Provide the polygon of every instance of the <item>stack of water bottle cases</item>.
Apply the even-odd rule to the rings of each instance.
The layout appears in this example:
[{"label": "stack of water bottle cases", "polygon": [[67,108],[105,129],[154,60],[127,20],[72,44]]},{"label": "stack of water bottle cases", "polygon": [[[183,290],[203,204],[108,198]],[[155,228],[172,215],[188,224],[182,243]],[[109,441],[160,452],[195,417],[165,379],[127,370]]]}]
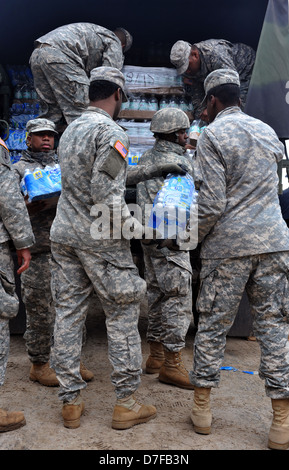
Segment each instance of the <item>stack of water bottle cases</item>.
[{"label": "stack of water bottle cases", "polygon": [[[190,104],[182,94],[182,83],[174,68],[126,66],[122,70],[125,76],[129,99],[123,106],[121,111],[128,111],[123,119],[121,115],[118,122],[126,128],[130,138],[130,149],[128,157],[128,165],[136,165],[144,152],[154,144],[154,138],[149,128],[152,115],[158,110],[167,107],[177,107],[189,113],[193,111]],[[15,66],[7,65],[6,68],[13,87],[13,101],[10,111],[10,131],[7,145],[10,151],[12,164],[20,159],[22,150],[26,148],[26,123],[31,119],[38,117],[41,111],[41,105],[34,87],[32,74],[29,66]],[[57,166],[52,168],[48,167],[43,170],[38,168],[32,173],[27,170],[22,183],[22,192],[28,195],[30,201],[61,194],[61,181],[60,168]],[[145,119],[135,119],[129,114],[136,111],[144,112]]]},{"label": "stack of water bottle cases", "polygon": [[187,112],[192,112],[191,104],[185,98],[182,92],[182,79],[177,74],[175,69],[163,67],[148,67],[132,66],[128,65],[123,67],[122,71],[125,77],[129,100],[122,105],[119,123],[126,128],[130,138],[130,149],[127,162],[131,165],[136,165],[139,161],[143,153],[154,144],[154,137],[150,130],[150,124],[151,118],[156,111],[165,107],[177,107]]},{"label": "stack of water bottle cases", "polygon": [[[22,150],[27,149],[26,140],[26,125],[29,120],[37,118],[41,110],[39,100],[33,84],[33,77],[29,66],[15,66],[7,65],[6,69],[11,81],[13,89],[13,100],[10,111],[9,136],[6,143],[10,151],[11,163],[15,163],[20,159]],[[51,197],[58,196],[61,191],[61,174],[59,164],[52,167],[47,165],[44,169],[36,167],[34,171],[26,170],[21,185],[21,189],[24,196],[28,196],[29,202],[44,199]]]}]

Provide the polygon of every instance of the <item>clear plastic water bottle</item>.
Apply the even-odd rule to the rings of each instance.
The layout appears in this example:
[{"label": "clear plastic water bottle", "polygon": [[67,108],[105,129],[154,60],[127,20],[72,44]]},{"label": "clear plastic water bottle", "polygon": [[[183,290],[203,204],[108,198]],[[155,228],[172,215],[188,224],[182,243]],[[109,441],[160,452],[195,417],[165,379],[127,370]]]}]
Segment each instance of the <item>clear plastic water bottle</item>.
[{"label": "clear plastic water bottle", "polygon": [[139,107],[138,109],[142,111],[147,111],[148,109],[148,104],[147,100],[143,94],[140,98]]},{"label": "clear plastic water bottle", "polygon": [[24,100],[28,100],[31,99],[31,89],[29,84],[27,83],[25,83],[22,88],[22,97]]},{"label": "clear plastic water bottle", "polygon": [[169,106],[169,102],[166,96],[165,95],[161,98],[159,106],[160,110],[161,109],[165,108]]},{"label": "clear plastic water bottle", "polygon": [[23,97],[22,90],[22,86],[21,84],[17,84],[14,91],[14,95],[15,99],[21,100]]},{"label": "clear plastic water bottle", "polygon": [[178,103],[177,99],[175,95],[172,95],[172,96],[169,102],[169,107],[178,108],[178,106],[179,108]]},{"label": "clear plastic water bottle", "polygon": [[129,98],[127,101],[122,103],[121,108],[121,110],[125,110],[130,108],[130,103]]},{"label": "clear plastic water bottle", "polygon": [[186,102],[184,98],[185,97],[181,97],[179,103],[179,108],[185,112],[189,111],[188,110],[188,107]]},{"label": "clear plastic water bottle", "polygon": [[52,185],[53,187],[54,185],[54,191],[61,191],[61,172],[60,165],[58,164],[53,165],[55,166],[46,166],[45,169],[44,169],[48,176]]},{"label": "clear plastic water bottle", "polygon": [[184,176],[169,174],[164,181],[162,188],[158,192],[154,200],[153,206],[149,221],[148,226],[152,228],[156,228],[163,236],[163,238],[171,238],[177,235],[180,231],[185,230],[187,221],[190,215],[191,206],[196,203],[197,193],[196,192],[193,178],[188,173]]},{"label": "clear plastic water bottle", "polygon": [[152,95],[149,100],[149,104],[148,109],[151,111],[157,111],[159,109],[157,97],[156,99],[155,95]]},{"label": "clear plastic water bottle", "polygon": [[139,110],[140,101],[140,97],[138,95],[134,95],[132,98],[131,102],[130,103],[130,108],[128,109],[133,110]]}]

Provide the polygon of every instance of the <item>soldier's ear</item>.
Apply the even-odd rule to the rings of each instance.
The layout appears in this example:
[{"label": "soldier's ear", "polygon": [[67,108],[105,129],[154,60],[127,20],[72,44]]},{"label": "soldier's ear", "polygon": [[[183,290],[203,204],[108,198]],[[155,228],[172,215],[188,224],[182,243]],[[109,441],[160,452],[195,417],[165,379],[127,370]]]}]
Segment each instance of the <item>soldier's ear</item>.
[{"label": "soldier's ear", "polygon": [[31,147],[31,137],[29,134],[26,139],[26,143],[27,147]]},{"label": "soldier's ear", "polygon": [[120,101],[118,100],[122,99],[122,92],[121,88],[118,88],[115,93],[116,101]]}]

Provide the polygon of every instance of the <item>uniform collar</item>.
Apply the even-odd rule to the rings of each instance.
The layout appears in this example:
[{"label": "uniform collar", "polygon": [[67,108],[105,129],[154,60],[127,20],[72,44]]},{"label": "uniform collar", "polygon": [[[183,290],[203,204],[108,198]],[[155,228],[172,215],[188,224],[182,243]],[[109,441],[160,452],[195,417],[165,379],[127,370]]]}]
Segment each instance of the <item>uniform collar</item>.
[{"label": "uniform collar", "polygon": [[167,151],[173,152],[177,154],[182,155],[185,153],[185,148],[176,143],[157,138],[155,144],[155,146],[156,150]]}]

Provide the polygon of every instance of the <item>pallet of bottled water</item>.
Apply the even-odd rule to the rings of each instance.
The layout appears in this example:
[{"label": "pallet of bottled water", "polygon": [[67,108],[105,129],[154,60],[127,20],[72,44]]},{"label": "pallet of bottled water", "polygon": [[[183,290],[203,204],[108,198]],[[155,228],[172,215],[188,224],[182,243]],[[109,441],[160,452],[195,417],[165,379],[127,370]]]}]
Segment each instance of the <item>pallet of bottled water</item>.
[{"label": "pallet of bottled water", "polygon": [[123,66],[122,72],[125,76],[126,86],[129,90],[132,89],[150,89],[161,88],[182,87],[182,80],[181,76],[178,76],[175,68],[157,67],[151,67],[129,66]]}]

